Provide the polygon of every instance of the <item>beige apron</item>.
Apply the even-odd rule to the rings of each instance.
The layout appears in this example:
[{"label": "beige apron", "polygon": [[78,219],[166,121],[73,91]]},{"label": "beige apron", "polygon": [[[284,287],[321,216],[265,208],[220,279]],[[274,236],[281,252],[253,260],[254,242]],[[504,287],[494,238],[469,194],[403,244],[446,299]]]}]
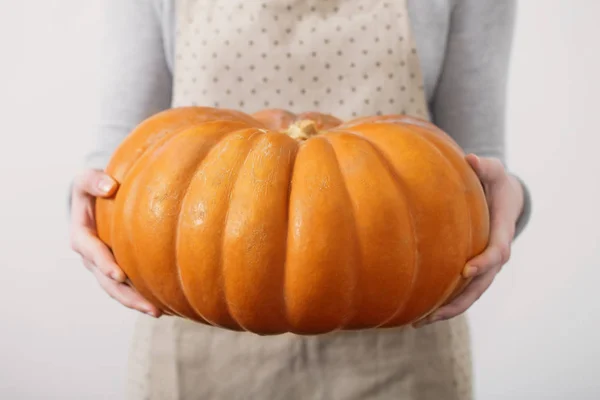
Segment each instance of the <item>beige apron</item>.
[{"label": "beige apron", "polygon": [[[419,63],[408,19],[406,0],[375,1],[371,0],[179,0],[177,4],[177,32],[173,106],[206,105],[254,112],[267,107],[285,108],[295,112],[317,110],[345,119],[358,116],[401,112],[427,118],[428,113]],[[158,320],[142,316],[137,324],[130,360],[129,398],[134,400],[245,399],[289,400],[300,399],[344,400],[349,399],[454,400],[471,399],[471,366],[468,329],[464,316],[419,329],[407,328],[353,332],[342,332],[313,337],[288,335],[261,337],[248,333],[237,333],[193,323],[179,318],[163,317]]]}]

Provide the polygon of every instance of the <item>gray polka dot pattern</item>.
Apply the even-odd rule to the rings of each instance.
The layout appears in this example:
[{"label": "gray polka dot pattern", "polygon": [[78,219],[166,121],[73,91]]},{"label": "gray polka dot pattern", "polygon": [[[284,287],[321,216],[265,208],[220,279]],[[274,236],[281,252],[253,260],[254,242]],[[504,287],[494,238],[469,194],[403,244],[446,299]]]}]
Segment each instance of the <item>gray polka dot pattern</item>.
[{"label": "gray polka dot pattern", "polygon": [[[313,110],[330,113],[345,119],[358,116],[400,113],[429,118],[421,73],[407,15],[406,0],[178,0],[177,5],[177,32],[173,106],[204,105],[237,109],[247,112],[273,107],[299,112]],[[284,335],[265,337],[222,330],[171,317],[163,317],[158,320],[142,316],[136,330],[131,356],[128,398],[133,400],[244,399],[294,400],[307,399],[340,399],[471,400],[471,364],[468,326],[464,316],[416,330],[410,327],[359,332],[341,332],[314,337]]]},{"label": "gray polka dot pattern", "polygon": [[174,105],[204,105],[239,109],[248,113],[271,107],[286,108],[297,112],[315,110],[336,115],[341,118],[379,114],[406,113],[424,118],[428,117],[420,67],[411,33],[404,1],[297,1],[183,0],[178,2],[179,14],[176,47],[176,63],[180,72],[175,78],[175,94]]}]

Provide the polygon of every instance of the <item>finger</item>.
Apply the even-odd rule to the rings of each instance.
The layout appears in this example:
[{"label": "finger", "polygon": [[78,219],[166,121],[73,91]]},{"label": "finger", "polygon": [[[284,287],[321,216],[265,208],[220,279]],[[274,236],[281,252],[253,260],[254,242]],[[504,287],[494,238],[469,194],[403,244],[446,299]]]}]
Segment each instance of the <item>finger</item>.
[{"label": "finger", "polygon": [[95,227],[94,212],[94,197],[78,189],[73,189],[71,208],[71,231],[75,227]]},{"label": "finger", "polygon": [[131,287],[125,284],[116,282],[109,278],[98,269],[94,267],[93,273],[103,290],[114,299],[123,305],[127,307],[147,314],[154,317],[159,317],[161,314],[160,310],[146,300],[136,291]]},{"label": "finger", "polygon": [[497,273],[498,268],[495,268],[480,276],[474,279],[460,295],[450,303],[442,307],[425,319],[415,324],[416,328],[432,323],[453,318],[463,313],[471,307],[483,294],[491,285]]},{"label": "finger", "polygon": [[465,158],[465,159],[470,165],[476,173],[479,171],[480,167],[480,158],[476,155],[472,153],[469,153]]},{"label": "finger", "polygon": [[112,195],[118,187],[117,182],[108,175],[103,172],[98,170],[89,169],[84,171],[76,177],[74,184],[74,195],[90,195],[96,197],[107,197]]},{"label": "finger", "polygon": [[510,241],[503,239],[497,239],[488,246],[484,251],[484,252],[470,260],[463,270],[462,275],[466,278],[471,278],[481,276],[486,273],[491,269],[498,265],[503,265],[510,259],[511,251]]},{"label": "finger", "polygon": [[126,276],[116,263],[112,254],[106,245],[98,239],[90,229],[86,228],[76,228],[73,234],[73,249],[80,254],[83,258],[88,260],[106,276],[118,282],[125,282]]},{"label": "finger", "polygon": [[495,158],[480,158],[474,154],[470,154],[466,156],[466,160],[471,166],[478,176],[481,181],[488,184],[502,178],[506,175],[504,166],[501,161]]},{"label": "finger", "polygon": [[93,272],[93,270],[95,267],[93,263],[91,261],[84,258],[83,259],[83,263],[87,270],[91,272]]},{"label": "finger", "polygon": [[490,198],[490,236],[489,243],[484,252],[476,256],[467,262],[462,273],[465,278],[471,278],[485,273],[491,268],[496,265],[503,265],[510,259],[511,253],[511,247],[514,236],[515,230],[514,218],[511,217],[507,195],[503,190],[503,184],[493,184],[489,194]]},{"label": "finger", "polygon": [[482,275],[495,266],[499,265],[501,266],[508,262],[511,256],[511,247],[514,234],[514,227],[508,224],[505,219],[499,218],[493,218],[491,226],[491,230],[489,243],[487,247],[484,251],[467,262],[462,272],[463,277],[470,278]]},{"label": "finger", "polygon": [[81,225],[89,227],[95,226],[94,215],[94,209],[93,211],[95,197],[107,197],[113,195],[118,187],[117,182],[101,171],[95,170],[85,170],[76,177],[72,191],[71,214],[71,221],[73,226],[77,226]]}]

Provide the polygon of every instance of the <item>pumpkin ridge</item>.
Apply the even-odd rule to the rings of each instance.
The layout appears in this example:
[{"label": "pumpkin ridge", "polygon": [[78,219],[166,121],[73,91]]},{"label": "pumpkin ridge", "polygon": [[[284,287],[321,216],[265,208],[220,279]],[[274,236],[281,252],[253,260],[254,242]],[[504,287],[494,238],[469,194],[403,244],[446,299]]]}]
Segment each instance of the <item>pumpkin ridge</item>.
[{"label": "pumpkin ridge", "polygon": [[[226,304],[227,300],[223,290],[221,264],[219,260],[222,256],[222,246],[218,246],[220,230],[223,225],[231,187],[235,176],[235,166],[243,161],[245,149],[249,148],[248,138],[256,133],[256,128],[247,127],[226,132],[224,136],[207,154],[201,165],[196,165],[195,174],[186,188],[187,192],[178,219],[188,223],[179,223],[177,247],[180,278],[183,282],[184,292],[195,310],[211,325],[233,330],[241,330],[230,314]],[[203,291],[203,285],[209,279],[210,287]],[[226,165],[220,163],[226,161]],[[225,125],[230,125],[228,121]]]},{"label": "pumpkin ridge", "polygon": [[[126,137],[121,145],[126,142],[137,140],[136,136],[136,132],[143,131],[149,126],[174,113],[190,111],[195,111],[198,113],[191,115],[183,116],[189,123],[173,129],[169,132],[169,126],[155,131],[147,137],[141,149],[137,149],[133,154],[129,154],[130,158],[134,159],[126,170],[122,174],[122,180],[124,180],[127,174],[133,167],[140,157],[144,154],[156,143],[160,141],[165,137],[170,137],[188,129],[192,127],[218,122],[222,123],[229,122],[236,122],[248,124],[248,127],[253,127],[262,128],[263,124],[249,115],[239,111],[226,109],[219,109],[208,107],[189,106],[172,108],[161,111],[141,122],[134,127],[130,135]],[[208,113],[216,111],[221,111],[237,118],[238,119],[231,119],[223,118],[223,114],[217,115],[215,119],[196,120],[201,111]],[[108,169],[110,170],[112,166],[109,161]]]},{"label": "pumpkin ridge", "polygon": [[[172,244],[168,249],[167,253],[172,255],[169,259],[168,264],[172,265],[171,272],[174,268],[176,275],[172,281],[172,291],[166,298],[172,297],[176,292],[180,302],[179,305],[181,312],[176,312],[173,306],[162,300],[160,295],[165,295],[164,292],[152,293],[154,297],[160,300],[168,309],[173,311],[176,315],[183,316],[192,320],[205,323],[206,321],[195,309],[189,301],[183,289],[177,256],[178,224],[185,193],[192,178],[195,174],[198,167],[198,160],[202,152],[188,155],[187,168],[177,171],[184,180],[180,190],[176,189],[175,196],[173,214],[177,217],[169,222],[174,236]],[[205,124],[192,125],[177,131],[162,140],[150,149],[139,162],[140,174],[146,178],[141,181],[147,183],[148,175],[146,168],[156,162],[162,162],[164,156],[174,152],[169,147],[170,145],[181,147],[181,140],[188,140],[193,137],[196,142],[192,145],[198,149],[202,149],[208,146],[208,150],[204,149],[204,158],[227,132],[222,128],[223,123],[208,120]],[[200,136],[195,133],[205,125],[213,125],[214,132]],[[242,123],[225,121],[225,124],[233,124],[242,125]],[[144,284],[148,285],[141,273],[139,278],[143,279]],[[141,264],[137,257],[137,265]]]},{"label": "pumpkin ridge", "polygon": [[[452,172],[455,176],[456,180],[463,189],[465,189],[465,183],[459,171],[444,153],[436,146],[432,142],[424,133],[417,130],[414,131],[421,142],[427,147],[431,148],[449,168],[447,170]],[[446,289],[440,295],[440,300],[429,310],[422,313],[422,317],[414,321],[410,321],[409,323],[413,323],[428,316],[440,307],[452,293],[454,289],[463,277],[460,275],[461,271],[459,273],[459,278],[452,281]],[[471,245],[472,238],[471,211],[467,202],[463,196],[460,196],[465,210],[469,220],[469,244]],[[413,124],[414,125],[426,129],[423,125]]]},{"label": "pumpkin ridge", "polygon": [[293,156],[291,154],[289,180],[286,199],[286,219],[285,234],[286,236],[284,242],[285,247],[283,263],[283,270],[281,286],[284,310],[285,321],[287,326],[291,325],[289,318],[289,312],[288,299],[286,291],[286,282],[288,270],[288,253],[290,237],[289,233],[290,225],[290,216],[291,198],[294,173],[296,166],[296,160],[300,147],[301,143],[296,142],[297,144]]},{"label": "pumpkin ridge", "polygon": [[[122,182],[128,177],[129,173],[136,165],[144,155],[151,151],[157,151],[171,140],[180,134],[190,129],[196,128],[204,125],[211,124],[220,123],[237,122],[239,121],[218,120],[209,120],[181,127],[165,134],[152,142],[144,148],[137,154],[133,156],[134,160],[126,171],[123,175]],[[162,143],[161,147],[153,148],[158,145]],[[160,136],[162,132],[160,132],[155,135]],[[240,121],[238,123],[244,123],[246,122]]]},{"label": "pumpkin ridge", "polygon": [[[215,242],[218,242],[220,251],[219,258],[219,264],[220,275],[218,284],[220,285],[222,294],[223,294],[225,307],[230,318],[241,328],[246,331],[247,329],[243,326],[240,323],[231,312],[228,300],[225,279],[225,272],[224,267],[225,263],[224,256],[224,251],[226,236],[226,228],[229,218],[231,202],[228,202],[224,217],[222,221],[221,237]],[[265,130],[258,128],[249,128],[251,129],[255,129],[255,132],[247,139],[249,143],[244,159],[237,167],[235,172],[231,174],[234,178],[227,196],[229,199],[239,179],[240,170],[246,162],[251,151],[254,146],[257,139],[261,136],[265,134]],[[227,137],[240,131],[239,130],[226,135]]]},{"label": "pumpkin ridge", "polygon": [[[136,154],[135,159],[131,164],[124,174],[122,181],[123,183],[130,180],[130,174],[137,168],[141,168],[138,164],[152,160],[153,153],[159,152],[166,146],[174,140],[181,134],[191,129],[194,129],[209,124],[232,122],[238,122],[238,121],[216,120],[210,120],[183,127],[174,130],[153,141],[138,154]],[[148,285],[142,275],[138,272],[138,280],[142,282],[135,284],[139,291],[139,286],[143,286],[144,296],[151,297],[150,302],[152,300],[160,305],[160,308],[175,315],[182,316],[161,300],[149,290],[147,290]],[[112,217],[111,231],[110,235],[113,236],[113,230],[117,228],[114,219],[117,214],[113,212]],[[239,123],[245,123],[239,120]],[[193,308],[188,302],[192,310]],[[139,268],[133,267],[137,270]],[[179,270],[178,275],[180,279]],[[136,260],[135,264],[138,264]]]},{"label": "pumpkin ridge", "polygon": [[[417,132],[427,138],[434,147],[436,147],[443,157],[447,159],[452,169],[454,169],[461,178],[461,182],[463,186],[464,191],[468,192],[467,184],[463,178],[462,180],[462,175],[456,164],[447,153],[452,151],[444,149],[442,143],[446,144],[442,137],[434,133],[429,129],[425,129],[425,132]],[[450,293],[444,295],[441,302],[442,305],[447,304],[460,294],[465,287],[473,278],[466,279],[461,277],[453,284],[449,290]],[[474,234],[474,221],[473,214],[474,210],[469,201],[465,199],[467,212],[469,223],[469,248],[471,253],[476,252]]]},{"label": "pumpkin ridge", "polygon": [[303,142],[298,151],[293,179],[294,183],[290,200],[290,211],[287,246],[289,259],[286,268],[286,276],[285,289],[287,294],[286,305],[292,334],[321,334],[339,330],[351,312],[349,306],[353,301],[353,288],[356,278],[353,273],[357,267],[346,267],[346,263],[354,263],[358,260],[352,256],[354,247],[345,245],[352,237],[349,207],[340,205],[346,198],[339,182],[340,171],[332,157],[333,150],[322,135]]},{"label": "pumpkin ridge", "polygon": [[[174,137],[176,133],[186,130],[187,126],[182,128],[177,129],[152,141],[138,153],[132,156],[134,159],[129,166],[123,173],[122,177],[118,183],[120,187],[127,179],[130,173],[136,166],[139,162],[154,146],[158,146],[163,141],[163,145],[168,143],[169,140]],[[112,246],[112,241],[114,221],[115,214],[113,211],[110,221],[111,223],[109,233],[109,237],[104,239],[109,246]],[[112,169],[109,161],[107,168],[107,173],[112,176],[110,169]],[[138,125],[135,129],[144,125],[144,123],[148,123],[148,121],[144,121]],[[118,188],[115,194],[115,199],[118,194]],[[157,134],[154,136],[158,136],[161,134]],[[129,141],[129,138],[125,139]]]},{"label": "pumpkin ridge", "polygon": [[[132,171],[134,172],[138,169],[143,168],[139,165],[152,159],[152,152],[157,151],[166,145],[177,136],[175,134],[187,129],[183,128],[171,132],[172,134],[166,135],[154,141],[141,152],[127,170],[123,177],[120,189],[125,182],[132,181],[134,186],[136,184],[135,179],[132,180],[128,179],[131,175]],[[141,272],[139,272],[137,257],[133,255],[133,264],[128,267],[134,270],[137,276],[136,283],[136,288],[143,296],[156,305],[158,304],[158,308],[178,316],[183,317],[182,315],[174,310],[161,300],[149,289],[148,285]],[[121,214],[113,211],[111,221],[110,237],[114,237],[114,232],[117,228],[116,217]],[[127,237],[129,243],[134,243],[130,235],[129,231],[125,230]],[[118,190],[115,199],[120,195]]]},{"label": "pumpkin ridge", "polygon": [[[404,124],[413,126],[421,129],[433,135],[438,139],[449,145],[459,151],[462,151],[461,147],[459,146],[457,142],[452,139],[452,137],[446,134],[434,125],[431,123],[425,120],[411,116],[399,116],[399,119],[390,119],[386,120],[378,121],[378,123],[388,123],[396,125]],[[424,133],[418,130],[416,131],[419,135]]]},{"label": "pumpkin ridge", "polygon": [[[190,175],[179,203],[177,213],[178,217],[176,223],[174,246],[174,256],[177,276],[178,278],[179,288],[191,309],[206,323],[206,319],[187,298],[187,296],[181,273],[178,252],[180,236],[179,237],[180,228],[182,221],[181,217],[183,205],[189,192],[192,181],[198,173],[209,153],[230,134],[246,128],[241,128],[232,132],[222,132],[214,135],[219,137],[212,140],[214,141],[204,153],[199,156],[202,158],[195,161],[196,166],[194,172]],[[184,131],[197,129],[199,126],[205,124],[199,124],[183,129]],[[210,121],[209,123],[221,123],[224,121]]]},{"label": "pumpkin ridge", "polygon": [[355,250],[358,254],[359,261],[354,272],[355,281],[353,301],[350,308],[354,312],[346,316],[346,320],[342,322],[338,329],[342,329],[346,327],[349,322],[356,316],[356,307],[353,307],[357,301],[357,287],[358,285],[356,281],[359,275],[359,265],[362,266],[364,261],[364,257],[362,253],[360,242],[360,235],[358,232],[358,228],[356,220],[356,214],[352,203],[352,199],[345,175],[340,164],[338,153],[335,146],[327,135],[328,131],[324,131],[319,135],[331,148],[333,157],[341,178],[346,196],[350,207],[350,212],[352,216],[352,221],[354,237],[355,238],[356,250]]},{"label": "pumpkin ridge", "polygon": [[[429,154],[434,155],[436,159],[439,158],[439,152],[438,148],[432,146],[431,142],[425,135],[416,132],[419,132],[413,127],[424,128],[421,126],[409,123],[403,124],[401,119],[392,122],[380,121],[368,121],[363,124],[354,125],[352,129],[358,129],[367,130],[368,133],[369,126],[382,125],[387,125],[396,129],[399,129],[398,134],[407,135],[407,137],[411,137],[422,146],[429,149]],[[431,287],[436,290],[436,294],[439,289],[439,296],[436,296],[437,299],[435,303],[417,314],[419,316],[411,317],[416,319],[412,321],[405,321],[408,323],[412,323],[419,319],[421,319],[423,315],[427,315],[429,314],[440,306],[439,298],[447,295],[447,285],[442,286]],[[461,174],[453,168],[446,168],[445,171],[450,174],[446,177],[457,186],[463,189],[464,181]],[[407,315],[413,315],[414,311],[413,309],[415,304],[419,304],[419,310],[424,305],[428,305],[429,301],[425,303],[418,301],[419,297],[411,296],[407,305],[412,311]],[[468,208],[467,202],[463,200],[464,207],[460,207],[460,210],[464,212],[466,218],[469,211],[465,209]],[[417,274],[417,278],[413,292],[418,287],[418,283],[422,281]],[[449,164],[448,158],[444,157],[439,159],[444,163]],[[395,318],[392,325],[395,325],[400,322]],[[359,135],[364,136],[369,135],[360,131]],[[446,143],[451,147],[451,143]],[[430,271],[428,275],[433,275]],[[431,132],[431,134],[435,134],[435,132]],[[428,296],[433,300],[432,296]],[[466,237],[461,234],[461,237]],[[462,249],[462,246],[457,249]],[[432,266],[428,266],[427,267],[432,268]],[[424,130],[428,131],[430,130],[426,129]],[[456,279],[452,279],[453,282]]]},{"label": "pumpkin ridge", "polygon": [[[460,184],[464,191],[467,189],[462,175],[450,158],[446,154],[443,150],[440,149],[440,145],[429,138],[422,132],[415,130],[421,136],[428,145],[435,149],[439,155],[449,167],[449,169],[453,171],[459,179]],[[458,278],[451,282],[448,288],[440,298],[438,304],[434,307],[432,311],[422,316],[425,318],[442,305],[452,296],[456,288],[460,286],[463,279],[461,274]],[[472,210],[464,196],[460,196],[463,201],[464,206],[466,210],[466,214],[468,218],[468,227],[469,231],[468,235],[469,245],[469,249],[472,250],[473,244]]]},{"label": "pumpkin ridge", "polygon": [[386,320],[380,324],[377,328],[385,325],[399,316],[403,312],[405,307],[410,300],[415,289],[416,284],[420,269],[420,248],[419,237],[416,230],[415,218],[413,212],[413,201],[410,196],[406,195],[409,190],[404,180],[396,170],[386,156],[373,141],[361,132],[344,129],[339,131],[359,137],[371,146],[375,154],[388,172],[397,189],[405,197],[408,207],[408,213],[410,217],[409,221],[414,240],[414,264],[411,284],[407,295],[396,311]]},{"label": "pumpkin ridge", "polygon": [[[286,332],[290,330],[285,300],[282,294],[285,281],[288,204],[289,185],[294,153],[298,147],[296,141],[275,131],[268,131],[256,138],[239,170],[237,179],[232,188],[224,237],[223,266],[228,303],[233,316],[244,330],[264,335]],[[256,314],[256,310],[267,310],[264,317]]]}]

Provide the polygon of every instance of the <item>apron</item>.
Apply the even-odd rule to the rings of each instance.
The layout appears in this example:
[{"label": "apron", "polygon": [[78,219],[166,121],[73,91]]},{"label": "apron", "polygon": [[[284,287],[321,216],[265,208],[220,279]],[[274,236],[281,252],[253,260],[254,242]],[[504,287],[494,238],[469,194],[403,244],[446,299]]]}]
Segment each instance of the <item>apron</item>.
[{"label": "apron", "polygon": [[[250,113],[266,108],[284,108],[294,112],[318,110],[345,119],[368,115],[402,113],[428,119],[429,115],[418,58],[409,22],[406,0],[375,1],[371,0],[178,0],[177,4],[173,106],[201,105],[236,109]],[[418,329],[408,327],[363,331],[338,332],[319,336],[306,337],[289,334],[265,337],[215,328],[174,317],[162,317],[158,320],[141,315],[136,326],[130,357],[128,398],[134,400],[247,399],[284,400],[307,399],[321,400],[372,399],[434,400],[471,400],[471,365],[468,328],[464,316]]]}]

